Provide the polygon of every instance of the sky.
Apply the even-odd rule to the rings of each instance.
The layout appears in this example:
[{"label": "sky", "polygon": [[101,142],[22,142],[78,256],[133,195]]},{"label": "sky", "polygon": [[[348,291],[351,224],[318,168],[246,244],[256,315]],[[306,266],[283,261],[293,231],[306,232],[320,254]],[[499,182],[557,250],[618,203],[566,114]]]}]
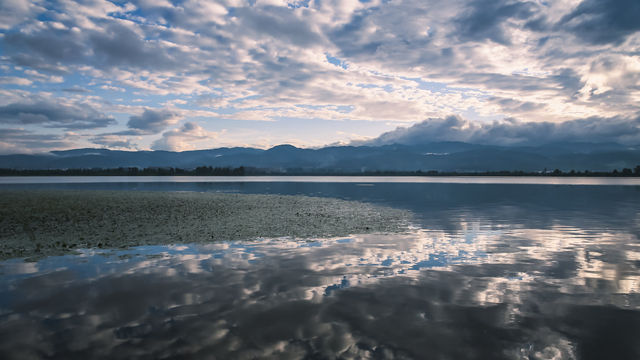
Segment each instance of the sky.
[{"label": "sky", "polygon": [[464,141],[503,145],[557,141],[616,142],[631,145],[640,145],[640,2],[636,0],[404,0],[219,0],[142,0],[138,1],[68,0],[1,0],[0,5],[0,153],[36,153],[83,147],[125,150],[166,150],[179,151],[237,146],[265,148],[286,143],[301,147],[318,147],[331,144],[377,144],[410,141]]}]

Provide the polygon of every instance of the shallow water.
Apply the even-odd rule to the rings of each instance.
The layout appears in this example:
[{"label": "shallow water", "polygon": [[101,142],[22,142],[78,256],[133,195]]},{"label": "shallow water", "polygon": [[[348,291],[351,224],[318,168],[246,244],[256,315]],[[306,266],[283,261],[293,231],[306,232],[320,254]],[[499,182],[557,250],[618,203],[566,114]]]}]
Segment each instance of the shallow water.
[{"label": "shallow water", "polygon": [[332,183],[274,183],[166,184],[84,184],[85,188],[133,190],[172,190],[299,194],[344,198],[372,202],[411,210],[416,214],[414,227],[409,233],[388,235],[356,235],[340,238],[300,240],[285,239],[261,239],[249,242],[225,242],[206,245],[154,246],[115,251],[83,250],[81,255],[45,258],[34,264],[17,259],[0,263],[0,358],[159,358],[163,357],[218,358],[311,358],[544,359],[640,359],[640,188],[632,186],[560,186],[536,185]]}]

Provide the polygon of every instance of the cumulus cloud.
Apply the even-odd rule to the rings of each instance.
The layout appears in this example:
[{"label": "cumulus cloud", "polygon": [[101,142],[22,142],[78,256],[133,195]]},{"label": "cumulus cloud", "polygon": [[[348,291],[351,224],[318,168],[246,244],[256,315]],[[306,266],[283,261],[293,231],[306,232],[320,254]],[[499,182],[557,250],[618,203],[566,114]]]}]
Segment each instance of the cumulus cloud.
[{"label": "cumulus cloud", "polygon": [[40,73],[34,70],[25,70],[24,73],[26,75],[33,80],[39,82],[60,83],[64,81],[62,76],[48,75]]},{"label": "cumulus cloud", "polygon": [[308,47],[323,42],[323,38],[318,32],[313,30],[313,25],[301,18],[297,17],[288,7],[273,7],[259,8],[241,7],[234,10],[234,15],[238,20],[241,27],[249,31],[251,36],[259,38],[265,36],[272,38],[280,39],[302,47]]},{"label": "cumulus cloud", "polygon": [[32,84],[33,83],[31,80],[20,77],[12,77],[6,76],[4,77],[0,77],[0,84],[14,85],[27,86]]},{"label": "cumulus cloud", "polygon": [[176,112],[165,109],[145,109],[141,115],[131,116],[127,124],[128,127],[133,130],[132,134],[138,135],[143,134],[155,134],[159,133],[169,126],[178,122],[182,117]]},{"label": "cumulus cloud", "polygon": [[5,52],[12,62],[19,65],[41,70],[45,71],[62,72],[67,71],[68,65],[74,64],[84,59],[88,52],[81,42],[83,35],[79,29],[55,29],[45,28],[40,31],[34,32],[12,32],[5,35],[3,41]]},{"label": "cumulus cloud", "polygon": [[192,122],[187,122],[179,128],[168,131],[162,134],[161,138],[152,143],[152,150],[184,151],[197,149],[199,144],[205,148],[214,148],[212,141],[216,139],[220,134],[220,132],[216,132],[208,131],[197,124]]},{"label": "cumulus cloud", "polygon": [[399,127],[392,131],[387,132],[372,140],[355,142],[356,145],[384,145],[393,144],[416,145],[425,144],[433,142],[454,141],[488,145],[542,145],[546,143],[561,142],[587,142],[600,143],[613,142],[631,145],[640,145],[640,116],[629,118],[616,117],[612,118],[588,118],[558,123],[542,122],[524,122],[513,119],[508,119],[486,123],[473,122],[458,116],[450,116],[443,118],[436,118],[428,119],[409,127]]},{"label": "cumulus cloud", "polygon": [[9,29],[29,19],[29,16],[38,11],[39,6],[39,1],[19,0],[3,0],[0,4],[0,29]]},{"label": "cumulus cloud", "polygon": [[86,29],[82,31],[76,27],[62,29],[47,27],[31,32],[18,32],[6,34],[4,40],[10,59],[18,64],[46,71],[65,71],[69,65],[87,65],[100,69],[124,68],[129,69],[155,69],[159,70],[178,67],[185,62],[179,62],[177,58],[183,59],[189,55],[177,47],[169,46],[158,40],[147,40],[130,25],[111,20],[105,20],[97,23],[98,29]]},{"label": "cumulus cloud", "polygon": [[175,68],[181,65],[180,59],[182,60],[189,55],[182,52],[179,48],[164,45],[159,41],[153,41],[147,40],[134,30],[117,22],[108,22],[105,28],[89,33],[87,45],[92,50],[92,55],[88,62],[94,62],[98,67],[109,68],[114,67],[119,68],[123,67],[136,69],[137,68],[149,68],[161,70],[167,68]]},{"label": "cumulus cloud", "polygon": [[103,128],[116,123],[115,119],[100,112],[95,109],[90,105],[85,103],[70,102],[60,99],[37,98],[32,100],[24,100],[0,106],[0,123],[7,124],[36,125],[52,128],[60,128],[72,130]]}]

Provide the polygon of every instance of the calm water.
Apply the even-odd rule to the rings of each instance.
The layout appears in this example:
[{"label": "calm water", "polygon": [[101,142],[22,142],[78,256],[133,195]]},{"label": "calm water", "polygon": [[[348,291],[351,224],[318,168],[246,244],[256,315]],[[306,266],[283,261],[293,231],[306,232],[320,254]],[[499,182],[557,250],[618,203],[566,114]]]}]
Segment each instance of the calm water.
[{"label": "calm water", "polygon": [[258,182],[289,182],[334,183],[440,183],[481,184],[535,184],[558,185],[631,185],[640,186],[640,178],[636,177],[540,177],[525,176],[515,177],[491,176],[359,176],[228,176],[224,177],[212,176],[34,176],[22,177],[0,176],[0,185],[7,184],[67,184],[90,183],[193,183]]},{"label": "calm water", "polygon": [[359,200],[411,210],[415,215],[414,229],[403,235],[357,235],[341,238],[304,240],[270,239],[202,245],[151,246],[119,251],[84,250],[81,255],[47,258],[32,264],[17,259],[0,263],[0,358],[161,358],[165,357],[216,358],[531,359],[640,359],[640,186],[580,186],[499,184],[393,183],[368,180],[342,183],[294,182],[16,184],[0,188],[60,188],[301,194]]}]

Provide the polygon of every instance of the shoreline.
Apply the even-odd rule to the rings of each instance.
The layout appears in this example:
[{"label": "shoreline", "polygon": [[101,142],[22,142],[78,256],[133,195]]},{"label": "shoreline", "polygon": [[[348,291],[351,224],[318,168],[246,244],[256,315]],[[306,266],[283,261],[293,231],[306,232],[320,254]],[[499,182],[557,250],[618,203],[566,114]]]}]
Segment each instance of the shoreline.
[{"label": "shoreline", "polygon": [[354,234],[403,231],[407,229],[410,212],[360,202],[307,196],[239,194],[221,193],[66,190],[0,190],[0,260],[15,258],[35,258],[69,253],[78,248],[125,248],[134,246],[188,243],[206,243],[218,241],[284,237],[303,238],[343,236]]},{"label": "shoreline", "polygon": [[3,186],[7,189],[17,189],[21,186],[40,185],[102,183],[239,183],[261,183],[274,182],[311,183],[315,182],[332,183],[418,183],[430,184],[440,183],[463,184],[519,184],[542,185],[609,185],[640,186],[640,177],[615,177],[539,176],[296,176],[292,175],[284,176],[112,176],[0,176],[0,190]]},{"label": "shoreline", "polygon": [[107,177],[119,176],[136,177],[218,177],[222,178],[229,177],[326,177],[515,177],[568,178],[640,178],[640,173],[632,173],[597,171],[573,172],[534,172],[512,171],[470,172],[431,172],[427,171],[389,172],[385,171],[375,172],[347,172],[343,173],[303,172],[299,173],[293,172],[282,173],[278,172],[269,172],[249,174],[202,174],[186,172],[171,173],[137,172],[133,173],[125,172],[106,172],[51,170],[19,170],[1,171],[7,169],[0,169],[0,176],[5,177],[73,177],[84,176]]}]

